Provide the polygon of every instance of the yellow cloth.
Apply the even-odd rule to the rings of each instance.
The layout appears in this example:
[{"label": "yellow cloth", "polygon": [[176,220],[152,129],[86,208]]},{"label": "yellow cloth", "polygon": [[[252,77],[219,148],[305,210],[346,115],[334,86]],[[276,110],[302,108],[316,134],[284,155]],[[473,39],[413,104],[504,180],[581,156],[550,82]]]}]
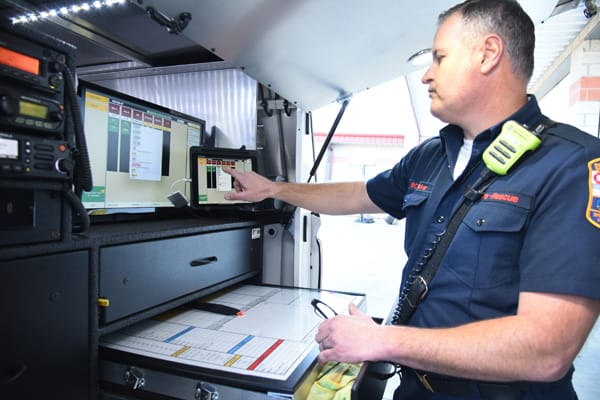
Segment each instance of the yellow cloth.
[{"label": "yellow cloth", "polygon": [[351,390],[354,382],[360,370],[362,364],[341,363],[329,361],[321,366],[318,377],[313,384],[306,400],[351,400]]}]

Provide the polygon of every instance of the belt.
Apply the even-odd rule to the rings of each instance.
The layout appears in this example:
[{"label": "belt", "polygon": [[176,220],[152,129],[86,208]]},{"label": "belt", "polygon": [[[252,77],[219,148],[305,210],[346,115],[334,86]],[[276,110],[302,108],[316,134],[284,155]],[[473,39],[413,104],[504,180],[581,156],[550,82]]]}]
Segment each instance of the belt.
[{"label": "belt", "polygon": [[479,395],[482,399],[491,400],[520,400],[522,390],[526,388],[526,383],[496,383],[475,381],[461,380],[433,376],[414,370],[412,370],[425,389],[432,393],[439,393],[454,396],[472,396]]}]

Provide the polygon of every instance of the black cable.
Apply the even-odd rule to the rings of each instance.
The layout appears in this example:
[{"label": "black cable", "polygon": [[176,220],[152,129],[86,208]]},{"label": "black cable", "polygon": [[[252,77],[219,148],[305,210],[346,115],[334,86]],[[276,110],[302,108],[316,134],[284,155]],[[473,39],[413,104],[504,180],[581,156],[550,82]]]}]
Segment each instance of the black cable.
[{"label": "black cable", "polygon": [[65,197],[72,209],[75,217],[79,218],[79,224],[73,226],[73,232],[78,234],[85,235],[88,233],[90,226],[90,218],[84,206],[80,199],[73,191],[69,190],[64,190]]},{"label": "black cable", "polygon": [[[93,186],[92,181],[91,166],[88,155],[80,109],[76,93],[74,77],[69,67],[65,63],[63,71],[66,93],[66,102],[71,111],[75,138],[71,154],[75,162],[73,174],[73,187],[65,187],[64,194],[73,212],[73,217],[78,218],[80,224],[73,224],[73,233],[86,234],[90,227],[90,218],[81,200],[82,191],[91,191]],[[71,139],[67,141],[71,144]]]},{"label": "black cable", "polygon": [[72,150],[72,155],[75,160],[74,183],[76,196],[81,197],[82,190],[91,191],[93,186],[92,182],[91,165],[89,160],[80,109],[76,94],[75,84],[73,80],[73,76],[68,66],[64,64],[64,71],[63,75],[65,80],[66,88],[66,95],[73,118],[75,135],[75,146]]}]

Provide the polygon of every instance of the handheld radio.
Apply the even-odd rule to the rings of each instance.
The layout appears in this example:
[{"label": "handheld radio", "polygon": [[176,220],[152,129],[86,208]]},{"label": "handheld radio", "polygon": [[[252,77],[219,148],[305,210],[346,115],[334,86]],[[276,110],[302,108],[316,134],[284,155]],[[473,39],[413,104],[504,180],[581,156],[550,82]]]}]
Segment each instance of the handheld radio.
[{"label": "handheld radio", "polygon": [[542,142],[537,131],[533,131],[515,121],[509,120],[504,124],[500,133],[496,138],[484,151],[483,156],[483,160],[487,167],[493,172],[499,175],[506,175],[508,172],[526,152],[535,150]]}]

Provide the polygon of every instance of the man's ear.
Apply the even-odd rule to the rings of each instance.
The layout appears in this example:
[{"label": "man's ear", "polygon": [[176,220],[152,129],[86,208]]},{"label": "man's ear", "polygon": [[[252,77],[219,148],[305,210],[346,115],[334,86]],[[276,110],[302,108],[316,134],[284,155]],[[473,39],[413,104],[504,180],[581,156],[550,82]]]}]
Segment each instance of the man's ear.
[{"label": "man's ear", "polygon": [[487,74],[494,70],[501,60],[503,53],[503,41],[498,35],[494,34],[490,34],[485,37],[482,44],[481,63],[481,71],[483,74]]}]

